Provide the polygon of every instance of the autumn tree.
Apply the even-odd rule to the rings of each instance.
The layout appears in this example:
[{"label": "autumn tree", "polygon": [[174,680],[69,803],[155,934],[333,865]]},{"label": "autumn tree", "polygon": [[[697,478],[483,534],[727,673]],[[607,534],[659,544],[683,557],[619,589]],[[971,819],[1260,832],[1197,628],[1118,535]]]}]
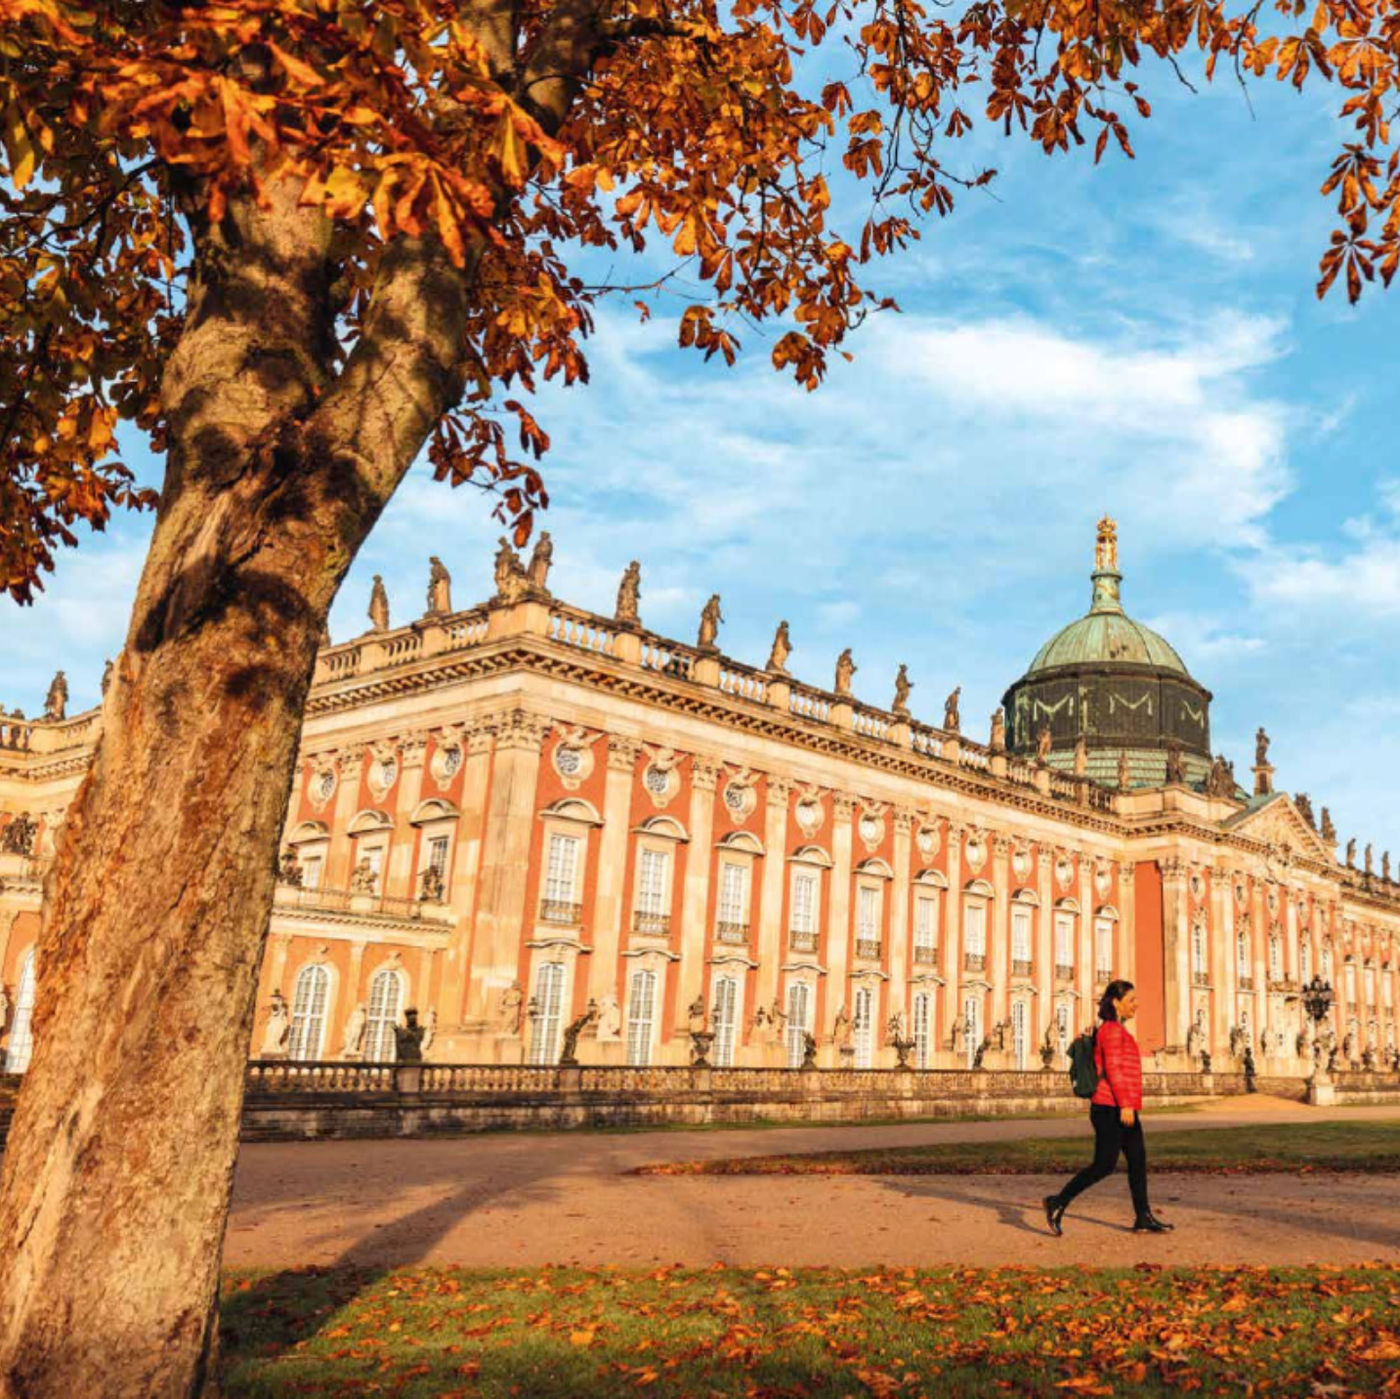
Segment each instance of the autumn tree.
[{"label": "autumn tree", "polygon": [[[1129,147],[1128,121],[1150,114],[1132,73],[1149,59],[1165,77],[1185,49],[1240,73],[1336,80],[1354,133],[1327,181],[1342,215],[1321,283],[1393,276],[1400,247],[1400,183],[1388,142],[1400,25],[1390,0],[1331,0],[1230,13],[1216,0],[992,0],[944,9],[906,0],[219,0],[0,0],[0,584],[23,603],[82,522],[99,527],[114,508],[156,506],[154,533],[91,769],[71,808],[45,893],[35,1051],[9,1137],[0,1192],[0,1392],[12,1395],[188,1396],[213,1390],[215,1297],[256,981],[304,701],[327,612],[350,563],[404,474],[424,450],[440,479],[487,484],[522,537],[546,496],[534,462],[548,441],[524,404],[539,379],[583,380],[590,309],[603,291],[578,273],[587,250],[665,250],[703,290],[679,314],[681,344],[732,361],[748,326],[775,322],[772,363],[810,388],[877,300],[865,272],[990,173],[961,167],[956,140],[981,120],[1054,151]],[[158,504],[122,463],[114,430],[125,419],[166,459]],[[857,227],[829,226],[832,181],[870,187]]]}]

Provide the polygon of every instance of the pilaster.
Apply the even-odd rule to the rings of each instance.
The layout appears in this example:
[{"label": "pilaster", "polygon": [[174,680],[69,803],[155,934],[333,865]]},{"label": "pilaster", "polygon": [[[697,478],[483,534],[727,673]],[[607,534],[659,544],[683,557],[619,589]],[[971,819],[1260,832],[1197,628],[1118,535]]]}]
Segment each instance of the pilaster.
[{"label": "pilaster", "polygon": [[1076,876],[1075,896],[1081,910],[1077,925],[1078,943],[1076,961],[1076,986],[1080,996],[1080,1008],[1091,1009],[1097,1005],[1094,936],[1094,916],[1096,892],[1093,885],[1093,861],[1089,854],[1082,849],[1075,852]]},{"label": "pilaster", "polygon": [[1163,880],[1163,920],[1164,1048],[1179,1049],[1184,1046],[1189,1024],[1189,991],[1183,986],[1180,971],[1183,952],[1189,957],[1189,903],[1185,862],[1176,856],[1160,861]]},{"label": "pilaster", "polygon": [[945,835],[947,889],[946,893],[944,942],[945,976],[942,1023],[944,1036],[949,1036],[962,1014],[963,952],[962,926],[964,905],[962,884],[963,846],[966,827],[949,820]]},{"label": "pilaster", "polygon": [[[449,890],[450,905],[456,920],[451,942],[446,950],[439,1002],[439,1023],[448,1033],[464,1028],[468,1015],[468,980],[475,930],[475,911],[479,884],[494,738],[493,730],[483,727],[463,737],[463,776],[460,803],[461,810],[453,855],[454,868]],[[483,1001],[477,1008],[478,1015],[489,1015],[491,1006]]]},{"label": "pilaster", "polygon": [[827,948],[830,992],[826,1009],[830,1021],[834,1022],[838,1010],[844,1005],[847,1015],[853,1015],[852,992],[848,980],[851,951],[850,942],[850,902],[852,878],[853,797],[835,791],[831,798],[831,844],[832,868],[830,872],[827,926]]},{"label": "pilaster", "polygon": [[704,1000],[708,994],[705,977],[704,956],[712,859],[713,825],[716,786],[720,765],[709,758],[698,756],[691,759],[691,799],[689,815],[690,842],[686,855],[686,873],[681,912],[681,959],[678,971],[680,995],[677,1004],[686,1007],[699,995]]},{"label": "pilaster", "polygon": [[604,784],[603,825],[599,833],[599,853],[592,924],[593,954],[588,965],[588,997],[600,1002],[611,991],[623,1005],[625,999],[618,988],[618,970],[626,912],[626,876],[632,793],[640,742],[629,736],[611,735],[607,737],[607,766]]},{"label": "pilaster", "polygon": [[990,1018],[993,1026],[1009,1019],[1009,992],[1011,973],[1009,860],[1012,842],[1003,834],[994,834],[991,839],[992,850],[991,879],[993,894],[989,931],[988,976],[992,988]]},{"label": "pilaster", "polygon": [[898,1009],[908,1015],[908,982],[912,944],[911,911],[911,886],[912,838],[914,812],[900,808],[893,812],[893,868],[894,876],[890,893],[889,953],[887,963],[889,970],[888,1002],[892,1012]]},{"label": "pilaster", "polygon": [[760,910],[755,948],[758,967],[755,984],[756,1005],[770,1006],[779,996],[778,976],[783,959],[783,910],[786,867],[788,813],[790,804],[791,782],[770,775],[766,781],[766,794]]},{"label": "pilaster", "polygon": [[1036,914],[1036,941],[1034,967],[1038,994],[1034,1001],[1037,1020],[1035,1035],[1037,1052],[1054,1021],[1055,995],[1053,929],[1054,918],[1053,853],[1043,845],[1038,845],[1036,854],[1037,894],[1039,905]]}]

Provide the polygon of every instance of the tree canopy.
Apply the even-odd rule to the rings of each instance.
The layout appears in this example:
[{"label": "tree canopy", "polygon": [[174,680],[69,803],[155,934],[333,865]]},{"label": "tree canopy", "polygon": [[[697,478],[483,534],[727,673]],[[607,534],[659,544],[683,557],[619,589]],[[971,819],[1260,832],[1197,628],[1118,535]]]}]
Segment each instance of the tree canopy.
[{"label": "tree canopy", "polygon": [[[100,528],[114,508],[155,504],[123,461],[114,429],[125,418],[163,448],[162,376],[185,323],[187,280],[207,233],[226,224],[230,203],[292,188],[299,206],[320,212],[335,332],[321,338],[321,383],[331,383],[360,347],[386,251],[403,238],[436,238],[454,265],[473,270],[473,292],[459,349],[462,384],[433,417],[427,449],[438,477],[490,485],[522,539],[546,493],[534,462],[549,443],[524,402],[539,378],[585,379],[590,309],[605,289],[580,275],[579,248],[641,252],[661,239],[703,291],[680,314],[680,344],[732,362],[748,325],[779,321],[772,363],[814,388],[851,329],[882,301],[869,264],[917,236],[921,217],[948,213],[959,188],[987,183],[993,171],[961,168],[956,142],[981,123],[1028,137],[1050,154],[1083,145],[1132,153],[1129,123],[1151,113],[1133,73],[1145,60],[1201,51],[1207,72],[1335,82],[1346,128],[1322,193],[1335,197],[1339,224],[1321,258],[1319,296],[1341,278],[1352,301],[1377,274],[1388,284],[1400,260],[1400,173],[1388,123],[1400,58],[1400,10],[1388,0],[1289,0],[1237,9],[1209,0],[989,0],[942,9],[910,0],[393,0],[229,0],[181,5],[120,0],[0,0],[0,587],[26,602],[79,521]],[[840,170],[870,187],[868,214],[855,228],[831,226],[831,185]]]}]

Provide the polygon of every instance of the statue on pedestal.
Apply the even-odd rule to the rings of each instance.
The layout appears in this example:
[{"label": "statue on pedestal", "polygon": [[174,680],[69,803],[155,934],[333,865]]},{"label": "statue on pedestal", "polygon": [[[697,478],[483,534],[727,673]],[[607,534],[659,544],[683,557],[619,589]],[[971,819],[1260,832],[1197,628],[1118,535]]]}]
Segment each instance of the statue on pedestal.
[{"label": "statue on pedestal", "polygon": [[371,895],[377,892],[377,876],[368,857],[362,857],[350,874],[349,890],[352,894]]},{"label": "statue on pedestal", "polygon": [[1117,762],[1117,785],[1120,790],[1128,790],[1131,785],[1131,773],[1129,757],[1126,751],[1120,751]]},{"label": "statue on pedestal", "polygon": [[704,1031],[706,1027],[706,1011],[703,995],[697,995],[687,1008],[687,1025],[689,1033],[693,1034]]},{"label": "statue on pedestal", "polygon": [[907,717],[910,712],[908,701],[913,684],[908,677],[906,664],[901,663],[896,676],[894,697],[891,708],[893,713],[901,717]]},{"label": "statue on pedestal", "polygon": [[424,868],[420,875],[420,885],[419,902],[439,903],[443,902],[445,891],[443,877],[436,865],[430,864]]},{"label": "statue on pedestal", "polygon": [[1255,765],[1261,767],[1267,764],[1267,757],[1270,744],[1270,739],[1264,728],[1260,725],[1256,734],[1256,742]]},{"label": "statue on pedestal", "polygon": [[1167,784],[1185,784],[1184,750],[1180,741],[1173,739],[1167,745],[1166,759],[1165,780]]},{"label": "statue on pedestal", "polygon": [[547,579],[552,560],[553,546],[550,534],[547,530],[541,532],[534,547],[527,569],[527,577],[530,588],[543,596],[548,597]]},{"label": "statue on pedestal", "polygon": [[959,706],[961,687],[957,686],[946,698],[943,727],[946,732],[956,733],[960,731],[960,717]]},{"label": "statue on pedestal", "polygon": [[436,1037],[437,1018],[437,1012],[435,1008],[430,1008],[424,1019],[420,1047],[423,1053],[427,1053]]},{"label": "statue on pedestal", "polygon": [[697,642],[698,649],[705,651],[718,650],[716,640],[719,627],[724,621],[720,605],[720,594],[712,594],[702,610]]},{"label": "statue on pedestal", "polygon": [[364,1039],[367,1023],[367,1009],[365,1003],[357,1004],[347,1022],[344,1033],[341,1054],[342,1059],[357,1059],[362,1056]]},{"label": "statue on pedestal", "polygon": [[1037,733],[1036,752],[1036,759],[1038,764],[1043,766],[1047,764],[1051,755],[1052,747],[1052,736],[1051,729],[1048,723],[1043,723]]},{"label": "statue on pedestal", "polygon": [[766,668],[772,674],[787,675],[787,662],[792,650],[789,634],[789,624],[787,620],[781,620],[778,626],[770,652]]},{"label": "statue on pedestal", "polygon": [[1040,1049],[1040,1056],[1043,1069],[1048,1070],[1052,1067],[1057,1047],[1053,1022],[1047,1025]]},{"label": "statue on pedestal", "polygon": [[615,619],[618,623],[632,627],[639,623],[640,575],[640,561],[634,560],[627,565],[620,581],[615,610]]},{"label": "statue on pedestal", "polygon": [[368,613],[372,631],[384,631],[390,629],[390,613],[387,592],[381,576],[376,573],[373,577]]},{"label": "statue on pedestal", "polygon": [[55,675],[47,691],[44,708],[44,718],[50,720],[63,720],[66,716],[66,705],[69,693],[65,673],[60,669]]},{"label": "statue on pedestal", "polygon": [[22,811],[8,822],[0,831],[0,853],[4,853],[31,856],[38,827],[27,811]]},{"label": "statue on pedestal", "polygon": [[427,604],[426,611],[428,615],[438,615],[452,612],[450,592],[451,581],[449,572],[437,556],[430,556],[430,572],[427,593]]},{"label": "statue on pedestal", "polygon": [[802,1070],[813,1070],[817,1068],[816,1059],[818,1047],[816,1036],[809,1031],[804,1031],[803,1040],[803,1060],[801,1066]]},{"label": "statue on pedestal", "polygon": [[853,660],[851,648],[847,647],[840,655],[836,663],[835,676],[835,694],[848,697],[851,693],[851,680],[857,668]]},{"label": "statue on pedestal", "polygon": [[1321,810],[1321,821],[1320,834],[1324,841],[1335,843],[1337,839],[1337,833],[1329,809],[1324,806]]},{"label": "statue on pedestal", "polygon": [[1355,862],[1357,839],[1353,837],[1348,840],[1345,849],[1345,863],[1347,867],[1354,868]]},{"label": "statue on pedestal", "polygon": [[497,1016],[499,1032],[508,1035],[519,1035],[521,1027],[523,994],[519,981],[515,979],[502,993]]},{"label": "statue on pedestal", "polygon": [[504,603],[514,603],[519,601],[527,591],[529,583],[525,568],[516,552],[507,538],[500,537],[494,565],[494,578],[496,590],[493,601]]},{"label": "statue on pedestal", "polygon": [[270,1012],[265,1027],[259,1057],[263,1059],[281,1059],[286,1057],[290,1025],[286,1001],[279,989],[274,989],[271,994]]},{"label": "statue on pedestal", "polygon": [[1076,776],[1082,777],[1087,775],[1089,755],[1088,735],[1081,733],[1076,737],[1073,761],[1073,771]]},{"label": "statue on pedestal", "polygon": [[422,1061],[422,1041],[426,1030],[419,1024],[417,1008],[410,1007],[404,1010],[402,1022],[393,1025],[396,1061],[400,1063],[414,1063]]},{"label": "statue on pedestal", "polygon": [[851,1045],[852,1023],[846,1006],[843,1002],[838,1009],[833,1026],[832,1043],[839,1048]]},{"label": "statue on pedestal", "polygon": [[1294,804],[1310,828],[1316,829],[1316,822],[1309,795],[1305,793],[1297,793],[1294,798]]},{"label": "statue on pedestal", "polygon": [[1006,750],[1006,731],[1004,708],[998,707],[991,716],[989,746],[991,751],[999,753]]},{"label": "statue on pedestal", "polygon": [[597,1004],[590,1000],[584,1013],[568,1025],[564,1031],[559,1062],[560,1067],[578,1065],[577,1052],[577,1041],[584,1028],[597,1017]]}]

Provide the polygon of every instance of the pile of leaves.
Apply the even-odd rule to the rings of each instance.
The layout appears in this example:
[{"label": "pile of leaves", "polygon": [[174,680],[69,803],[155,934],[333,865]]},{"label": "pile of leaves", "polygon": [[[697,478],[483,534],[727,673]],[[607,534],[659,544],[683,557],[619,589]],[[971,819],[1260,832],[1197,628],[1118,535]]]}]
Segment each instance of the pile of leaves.
[{"label": "pile of leaves", "polygon": [[1348,1269],[912,1270],[662,1269],[651,1273],[559,1270],[512,1274],[421,1269],[377,1275],[346,1269],[231,1278],[224,1297],[225,1386],[229,1396],[393,1394],[424,1397],[669,1395],[790,1399],[845,1396],[998,1395],[1380,1395],[1400,1392],[1400,1272],[1375,1265]]}]

